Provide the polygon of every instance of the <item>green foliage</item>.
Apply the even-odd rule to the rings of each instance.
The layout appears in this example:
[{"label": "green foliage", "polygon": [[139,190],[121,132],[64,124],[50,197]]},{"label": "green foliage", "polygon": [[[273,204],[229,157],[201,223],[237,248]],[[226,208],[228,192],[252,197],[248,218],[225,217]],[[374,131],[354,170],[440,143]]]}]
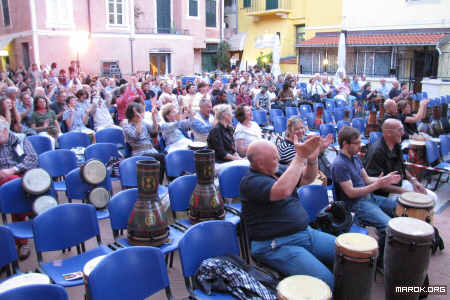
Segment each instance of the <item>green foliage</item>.
[{"label": "green foliage", "polygon": [[218,69],[224,71],[230,68],[229,60],[230,58],[229,53],[230,47],[229,43],[225,41],[221,41],[218,46],[217,53],[216,53],[214,61]]},{"label": "green foliage", "polygon": [[257,65],[261,68],[262,68],[271,64],[272,64],[272,58],[273,52],[271,52],[267,54],[263,54],[263,52],[261,52],[259,56],[257,58]]}]

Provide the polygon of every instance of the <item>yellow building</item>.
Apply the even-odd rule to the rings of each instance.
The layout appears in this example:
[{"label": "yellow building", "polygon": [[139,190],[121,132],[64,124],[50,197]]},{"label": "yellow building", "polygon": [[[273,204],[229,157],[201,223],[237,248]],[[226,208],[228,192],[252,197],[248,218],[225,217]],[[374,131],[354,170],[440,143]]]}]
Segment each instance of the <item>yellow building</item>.
[{"label": "yellow building", "polygon": [[274,36],[278,34],[280,38],[280,64],[282,73],[289,72],[298,73],[298,62],[296,44],[302,40],[312,38],[318,32],[340,31],[342,22],[342,0],[238,0],[238,31],[241,33],[247,33],[244,49],[240,56],[241,61],[243,68],[255,65],[258,57],[262,54],[268,54],[273,51],[270,46]]}]

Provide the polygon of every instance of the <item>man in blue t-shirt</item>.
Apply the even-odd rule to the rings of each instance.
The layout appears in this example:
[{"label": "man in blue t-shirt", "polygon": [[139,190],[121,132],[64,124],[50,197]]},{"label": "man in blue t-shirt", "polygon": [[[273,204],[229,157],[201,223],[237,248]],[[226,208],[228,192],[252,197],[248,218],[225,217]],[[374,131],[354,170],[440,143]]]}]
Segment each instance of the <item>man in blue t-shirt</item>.
[{"label": "man in blue t-shirt", "polygon": [[303,185],[311,183],[317,175],[319,150],[321,141],[320,137],[314,137],[303,143],[298,143],[298,138],[294,137],[296,155],[289,166],[285,168],[279,167],[279,157],[276,145],[266,140],[258,140],[251,143],[248,148],[247,155],[251,165],[249,171],[242,180],[240,186],[240,194],[242,202],[242,214],[248,229],[252,256],[287,275],[302,274],[314,276],[324,281],[332,288],[334,279],[333,275],[329,268],[333,266],[335,254],[334,249],[335,236],[308,227],[309,219],[307,213],[299,201],[296,189],[299,183]]},{"label": "man in blue t-shirt", "polygon": [[394,214],[396,206],[396,199],[373,195],[373,192],[377,190],[399,182],[402,177],[396,172],[392,172],[385,176],[379,173],[379,177],[369,177],[357,155],[361,149],[361,141],[360,132],[356,129],[350,126],[346,126],[341,129],[338,136],[338,140],[341,151],[333,162],[331,168],[331,173],[332,179],[336,193],[337,200],[344,201],[348,209],[355,213],[356,222],[376,227],[378,236],[379,248],[379,267],[382,267],[385,235],[385,230],[389,221]]}]

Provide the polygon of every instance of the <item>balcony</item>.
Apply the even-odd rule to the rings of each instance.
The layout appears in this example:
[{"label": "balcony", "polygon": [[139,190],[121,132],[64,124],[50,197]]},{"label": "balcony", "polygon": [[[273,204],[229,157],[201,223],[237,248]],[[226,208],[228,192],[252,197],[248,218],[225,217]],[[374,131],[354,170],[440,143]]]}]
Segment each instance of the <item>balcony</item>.
[{"label": "balcony", "polygon": [[136,26],[135,31],[136,34],[165,34],[186,35],[190,35],[190,33],[189,29],[173,28],[175,27],[170,28],[156,27],[150,27]]},{"label": "balcony", "polygon": [[259,17],[266,16],[278,16],[282,18],[286,18],[288,14],[292,12],[292,0],[252,0],[249,7],[245,8],[247,16]]}]

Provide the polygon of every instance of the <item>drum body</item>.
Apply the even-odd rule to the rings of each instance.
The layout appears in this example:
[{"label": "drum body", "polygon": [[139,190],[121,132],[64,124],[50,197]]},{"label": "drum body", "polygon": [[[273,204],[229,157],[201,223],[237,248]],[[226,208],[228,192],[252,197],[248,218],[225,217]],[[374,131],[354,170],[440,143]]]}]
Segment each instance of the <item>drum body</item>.
[{"label": "drum body", "polygon": [[378,244],[375,239],[367,235],[356,233],[346,233],[338,236],[335,242],[336,257],[334,265],[334,271],[335,281],[333,293],[336,300],[367,300],[371,298],[371,290],[376,268],[378,253]]},{"label": "drum body", "polygon": [[27,273],[12,277],[11,278],[4,281],[0,284],[0,293],[2,293],[8,290],[19,287],[24,286],[36,284],[49,284],[51,283],[50,279],[47,275],[40,273]]},{"label": "drum body", "polygon": [[102,209],[106,207],[109,202],[110,198],[110,194],[108,190],[106,188],[102,187],[96,187],[89,192],[88,197],[88,201],[98,209]]},{"label": "drum body", "polygon": [[96,159],[90,159],[85,163],[81,166],[80,171],[82,177],[84,181],[88,183],[88,184],[97,185],[101,183],[105,180],[107,170],[104,164],[100,161]]},{"label": "drum body", "polygon": [[410,217],[419,219],[428,223],[433,224],[434,208],[434,201],[428,196],[420,193],[412,192],[406,192],[401,194],[397,201],[396,214],[397,216],[406,217]]},{"label": "drum body", "polygon": [[45,170],[41,168],[35,168],[27,171],[22,178],[22,187],[25,192],[31,195],[37,196],[42,195],[48,192],[51,186],[52,180],[50,174]]},{"label": "drum body", "polygon": [[368,122],[365,129],[365,136],[369,136],[371,131],[380,131],[380,128],[378,124],[377,123],[377,112],[375,111],[370,111],[369,115]]},{"label": "drum body", "polygon": [[84,282],[87,299],[90,299],[88,284],[88,278],[90,274],[92,271],[105,256],[106,255],[100,255],[102,256],[98,256],[88,261],[84,266],[82,272],[83,270],[83,280]]},{"label": "drum body", "polygon": [[295,276],[290,276],[280,281],[277,287],[278,300],[332,300],[332,293],[330,289],[326,283],[319,279],[311,276],[303,275],[293,275]]},{"label": "drum body", "polygon": [[[408,159],[410,162],[419,164],[424,165],[426,164],[426,149],[425,142],[423,141],[410,140],[410,142],[408,154]],[[412,167],[410,171],[416,176],[419,177],[423,172],[423,170],[417,167]]]},{"label": "drum body", "polygon": [[398,217],[390,220],[386,230],[387,236],[385,245],[384,260],[384,277],[385,299],[389,300],[400,299],[418,299],[419,294],[403,295],[395,294],[395,286],[422,286],[427,273],[431,253],[432,241],[434,234],[434,229],[430,224],[414,218],[404,217]]},{"label": "drum body", "polygon": [[33,212],[37,215],[39,215],[51,208],[57,206],[58,204],[57,200],[53,197],[49,195],[44,195],[35,199],[33,203]]}]

